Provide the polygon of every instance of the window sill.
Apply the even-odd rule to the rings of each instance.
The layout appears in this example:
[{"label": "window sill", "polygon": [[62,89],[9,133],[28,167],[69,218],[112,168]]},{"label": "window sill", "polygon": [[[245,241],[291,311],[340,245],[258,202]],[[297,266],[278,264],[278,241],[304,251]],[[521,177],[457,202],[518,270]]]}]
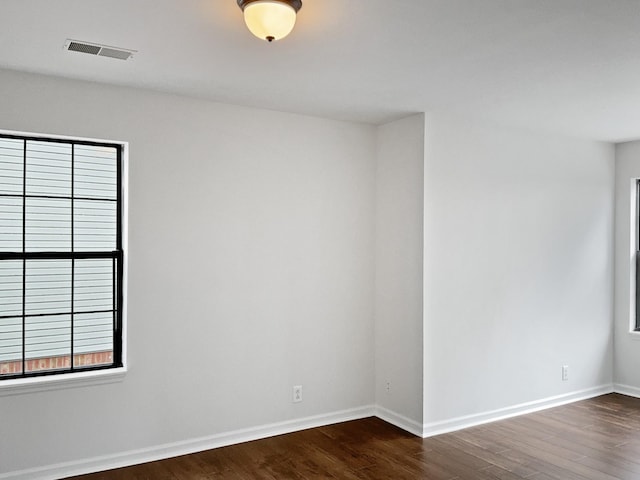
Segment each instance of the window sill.
[{"label": "window sill", "polygon": [[4,396],[26,394],[30,393],[98,385],[121,382],[124,378],[127,371],[126,367],[122,367],[113,369],[67,374],[20,379],[0,381],[0,397]]},{"label": "window sill", "polygon": [[633,330],[628,333],[628,334],[633,340],[637,340],[640,341],[640,331],[633,331]]}]

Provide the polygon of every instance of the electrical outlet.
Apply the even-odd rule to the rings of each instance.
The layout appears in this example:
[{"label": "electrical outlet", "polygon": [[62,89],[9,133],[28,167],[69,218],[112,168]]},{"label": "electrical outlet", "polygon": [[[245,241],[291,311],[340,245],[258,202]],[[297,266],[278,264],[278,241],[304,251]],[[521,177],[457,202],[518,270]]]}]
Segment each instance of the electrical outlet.
[{"label": "electrical outlet", "polygon": [[390,393],[390,388],[391,390],[390,383],[388,380],[385,385],[385,390],[386,388],[387,393]]},{"label": "electrical outlet", "polygon": [[303,399],[302,394],[302,387],[303,386],[299,385],[293,387],[293,403],[297,403],[302,402]]},{"label": "electrical outlet", "polygon": [[563,367],[562,365],[562,381],[568,381],[569,379],[569,367],[568,365],[564,365]]}]

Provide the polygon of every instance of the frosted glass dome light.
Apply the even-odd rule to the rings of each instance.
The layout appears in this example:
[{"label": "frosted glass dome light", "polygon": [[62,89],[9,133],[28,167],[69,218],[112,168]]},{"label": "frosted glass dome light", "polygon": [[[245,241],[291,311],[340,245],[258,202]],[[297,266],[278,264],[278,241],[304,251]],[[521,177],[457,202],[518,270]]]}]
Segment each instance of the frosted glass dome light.
[{"label": "frosted glass dome light", "polygon": [[296,20],[296,16],[302,5],[302,0],[237,0],[238,5],[244,11],[244,19],[247,26],[251,33],[257,37],[270,42],[284,38],[293,30]]}]

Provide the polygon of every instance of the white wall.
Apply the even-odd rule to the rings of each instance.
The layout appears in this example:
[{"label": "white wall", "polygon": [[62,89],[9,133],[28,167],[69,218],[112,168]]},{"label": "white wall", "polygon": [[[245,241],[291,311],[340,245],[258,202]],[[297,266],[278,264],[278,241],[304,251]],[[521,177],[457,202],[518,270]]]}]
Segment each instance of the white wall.
[{"label": "white wall", "polygon": [[617,390],[638,396],[640,395],[640,372],[638,368],[640,361],[640,333],[630,333],[635,320],[634,304],[632,300],[635,295],[635,279],[631,279],[635,273],[635,187],[635,180],[640,177],[640,141],[616,145],[616,240],[615,249],[616,253],[615,264],[615,359],[615,379]]},{"label": "white wall", "polygon": [[[122,383],[0,398],[0,473],[149,447],[239,429],[369,405],[374,398],[373,349],[375,157],[375,128],[368,126],[217,104],[148,92],[0,71],[0,129],[130,141],[129,186],[129,234],[128,344],[130,371]],[[304,402],[291,403],[292,385],[304,385]]]},{"label": "white wall", "polygon": [[[424,374],[424,423],[428,425],[464,416],[475,415],[545,398],[610,384],[612,377],[613,223],[614,149],[612,145],[533,134],[513,129],[493,127],[442,115],[427,115],[425,133]],[[570,381],[561,382],[561,365],[570,365]]]},{"label": "white wall", "polygon": [[423,208],[424,114],[419,114],[378,127],[377,146],[376,230],[375,354],[376,405],[383,408],[382,415],[393,415],[392,420],[420,433],[422,426],[422,376],[423,360],[422,337],[422,300]]},{"label": "white wall", "polygon": [[[613,216],[614,165],[613,146],[492,127],[441,115],[416,116],[378,128],[288,114],[223,105],[155,93],[0,71],[0,129],[130,141],[129,254],[129,373],[122,383],[0,398],[0,476],[6,472],[105,455],[370,405],[373,401],[415,423],[432,424],[572,392],[588,390],[612,382]],[[291,386],[304,385],[304,402],[291,404]],[[570,365],[570,381],[561,382],[560,367]]]}]

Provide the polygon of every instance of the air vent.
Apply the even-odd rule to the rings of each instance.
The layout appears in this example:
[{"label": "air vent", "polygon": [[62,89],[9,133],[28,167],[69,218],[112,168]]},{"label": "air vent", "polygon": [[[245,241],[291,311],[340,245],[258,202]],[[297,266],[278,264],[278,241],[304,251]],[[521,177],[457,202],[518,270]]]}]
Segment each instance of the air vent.
[{"label": "air vent", "polygon": [[100,52],[101,48],[97,46],[71,41],[69,44],[67,49],[70,51],[73,51],[95,55],[96,55]]},{"label": "air vent", "polygon": [[97,55],[102,56],[124,60],[126,60],[131,57],[132,53],[129,51],[118,49],[103,47]]},{"label": "air vent", "polygon": [[112,58],[123,60],[131,58],[136,51],[92,43],[73,40],[68,39],[65,44],[65,50]]}]

